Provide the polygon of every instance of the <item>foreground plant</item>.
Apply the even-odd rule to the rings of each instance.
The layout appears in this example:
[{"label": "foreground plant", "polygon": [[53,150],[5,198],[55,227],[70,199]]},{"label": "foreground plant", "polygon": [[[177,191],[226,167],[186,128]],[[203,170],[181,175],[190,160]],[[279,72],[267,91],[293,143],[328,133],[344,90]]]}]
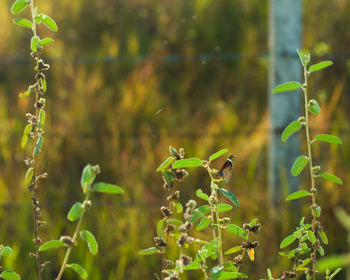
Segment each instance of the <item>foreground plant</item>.
[{"label": "foreground plant", "polygon": [[[162,173],[163,178],[165,182],[165,189],[170,189],[174,186],[174,181],[181,181],[187,172],[184,168],[201,167],[205,168],[211,179],[209,196],[201,188],[196,191],[196,196],[206,203],[198,207],[195,201],[191,200],[186,204],[186,208],[183,220],[170,218],[173,214],[173,210],[182,213],[182,204],[171,202],[167,207],[163,206],[161,210],[164,216],[163,220],[159,221],[157,227],[158,236],[155,238],[156,246],[140,251],[139,254],[148,255],[157,253],[162,255],[162,279],[175,280],[179,279],[182,272],[189,270],[201,270],[205,279],[228,279],[247,278],[247,275],[239,272],[240,266],[244,258],[246,251],[251,261],[254,261],[254,252],[259,243],[249,240],[249,232],[257,233],[260,229],[260,224],[257,224],[257,219],[252,220],[249,224],[245,224],[242,228],[236,225],[230,223],[230,218],[221,216],[222,213],[232,210],[233,206],[229,204],[219,203],[219,193],[223,194],[234,206],[238,207],[239,203],[237,197],[227,189],[223,188],[223,185],[228,183],[231,177],[235,157],[231,155],[219,171],[210,167],[211,162],[228,152],[228,150],[224,149],[210,156],[208,160],[201,160],[198,158],[191,158],[185,159],[183,149],[178,153],[174,148],[170,147],[171,156],[158,167],[157,171]],[[224,252],[224,242],[222,233],[223,229],[243,239],[241,245],[232,248]],[[168,241],[169,236],[175,238],[180,248],[179,254],[179,258],[175,263],[166,258],[168,245]],[[190,229],[198,222],[196,230],[201,231],[211,227],[212,240],[201,240],[190,236]],[[201,245],[193,261],[190,257],[184,254],[184,245],[188,244]],[[233,258],[233,260],[225,261],[225,255],[237,253],[243,250],[243,253]],[[168,201],[172,201],[172,195],[177,194],[175,199],[178,199],[179,190],[167,197]]]},{"label": "foreground plant", "polygon": [[322,134],[318,135],[312,139],[310,129],[310,120],[309,113],[315,115],[319,115],[321,111],[319,104],[316,99],[310,99],[308,82],[311,74],[315,72],[323,69],[333,64],[331,61],[323,61],[308,67],[310,60],[310,54],[297,50],[299,57],[304,69],[304,83],[302,84],[296,81],[292,81],[279,85],[273,89],[273,93],[301,90],[304,102],[304,115],[289,124],[282,133],[282,141],[284,142],[292,135],[297,132],[303,127],[305,128],[307,155],[300,155],[295,161],[291,169],[292,176],[297,176],[302,172],[307,165],[309,165],[310,186],[310,190],[300,190],[289,195],[285,201],[289,201],[305,197],[309,197],[310,201],[311,218],[311,223],[305,223],[305,218],[303,217],[300,222],[294,233],[286,237],[281,243],[280,248],[284,249],[297,241],[297,246],[290,251],[279,253],[283,256],[293,260],[293,264],[291,269],[283,273],[281,279],[292,279],[297,277],[298,272],[304,272],[307,279],[317,279],[317,265],[318,255],[323,256],[325,253],[321,241],[324,245],[328,245],[328,239],[319,219],[321,215],[321,206],[317,204],[317,190],[316,179],[321,178],[327,179],[338,184],[342,184],[342,180],[336,176],[326,172],[321,172],[321,167],[313,164],[312,150],[312,146],[318,142],[324,142],[334,144],[341,144],[342,142],[337,136],[326,134]]},{"label": "foreground plant", "polygon": [[49,65],[45,63],[41,57],[41,53],[44,45],[51,43],[54,39],[48,38],[41,39],[37,33],[37,25],[42,23],[51,30],[56,32],[58,28],[54,20],[48,16],[42,13],[38,13],[38,7],[34,5],[34,0],[16,0],[12,6],[11,11],[13,15],[18,15],[26,10],[30,10],[31,20],[20,17],[13,18],[14,23],[25,28],[31,29],[32,35],[30,44],[31,54],[35,61],[35,65],[34,69],[35,73],[34,82],[25,92],[19,94],[19,98],[26,98],[31,95],[34,95],[34,112],[27,113],[28,124],[25,126],[21,142],[22,148],[25,148],[30,138],[33,144],[31,155],[24,161],[28,168],[25,177],[25,183],[32,195],[32,201],[34,229],[34,233],[35,253],[30,254],[36,258],[39,280],[42,280],[42,271],[43,267],[40,256],[39,247],[41,242],[39,235],[39,227],[46,224],[41,219],[40,204],[37,196],[38,182],[42,179],[46,178],[47,174],[37,169],[38,161],[38,156],[42,148],[44,137],[44,128],[46,113],[45,108],[46,100],[45,95],[47,86],[44,72],[49,69]]},{"label": "foreground plant", "polygon": [[[0,265],[0,279],[9,280],[20,280],[21,278],[17,273],[11,270],[5,268]],[[0,264],[1,262],[2,257],[8,257],[12,255],[12,249],[8,246],[4,246],[0,244]]]},{"label": "foreground plant", "polygon": [[90,198],[92,194],[97,192],[111,194],[121,194],[125,192],[118,186],[111,184],[100,182],[94,183],[96,177],[100,172],[100,168],[98,165],[92,166],[89,163],[83,170],[81,178],[81,185],[83,192],[85,195],[83,202],[76,202],[71,208],[67,216],[68,220],[72,222],[77,221],[77,224],[74,232],[72,236],[61,236],[59,240],[52,240],[46,242],[40,246],[39,251],[41,252],[62,247],[66,247],[66,253],[56,280],[61,280],[63,273],[67,267],[73,270],[83,279],[87,279],[88,275],[85,269],[80,264],[74,263],[67,264],[73,247],[77,245],[79,235],[82,240],[86,242],[90,252],[94,255],[98,254],[98,244],[93,234],[87,230],[80,230],[82,225],[83,219],[86,212],[91,208],[92,204]]}]

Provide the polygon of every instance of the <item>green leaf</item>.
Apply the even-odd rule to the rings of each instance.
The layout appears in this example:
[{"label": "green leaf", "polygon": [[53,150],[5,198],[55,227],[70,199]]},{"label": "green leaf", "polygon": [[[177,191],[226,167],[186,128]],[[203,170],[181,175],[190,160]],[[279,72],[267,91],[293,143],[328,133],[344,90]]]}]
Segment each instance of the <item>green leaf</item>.
[{"label": "green leaf", "polygon": [[313,244],[315,244],[316,240],[316,236],[315,236],[314,232],[313,232],[309,230],[307,233],[309,241]]},{"label": "green leaf", "polygon": [[329,255],[317,261],[317,269],[323,272],[328,268],[329,269],[333,269],[346,266],[350,264],[350,255],[340,255],[336,254],[338,255]]},{"label": "green leaf", "polygon": [[198,231],[200,231],[208,227],[211,223],[211,219],[210,219],[206,217],[204,217],[197,226],[196,229]]},{"label": "green leaf", "polygon": [[300,60],[303,66],[306,66],[307,64],[306,60],[305,62],[305,57],[303,53],[300,49],[297,49],[297,52]]},{"label": "green leaf", "polygon": [[190,270],[196,270],[201,269],[201,266],[199,262],[193,262],[185,266],[183,266],[183,269],[187,271]]},{"label": "green leaf", "polygon": [[74,263],[70,264],[69,264],[66,266],[70,268],[74,271],[83,279],[87,279],[88,275],[86,271],[81,265]]},{"label": "green leaf", "polygon": [[238,272],[233,272],[221,271],[212,275],[211,279],[220,280],[234,279],[241,278],[248,278],[248,276],[242,273]]},{"label": "green leaf", "polygon": [[47,84],[45,79],[40,78],[41,87],[44,93],[46,93],[47,88]]},{"label": "green leaf", "polygon": [[139,251],[138,254],[141,255],[150,255],[158,253],[160,253],[162,252],[158,249],[154,247],[149,247],[151,248],[144,249]]},{"label": "green leaf", "polygon": [[230,224],[226,226],[225,229],[230,232],[242,238],[247,239],[248,239],[248,235],[247,234],[242,228],[238,226],[233,224]]},{"label": "green leaf", "polygon": [[308,70],[309,74],[310,73],[321,70],[332,65],[334,63],[331,61],[323,61],[316,64],[312,65],[311,65],[309,69]]},{"label": "green leaf", "polygon": [[318,219],[321,215],[321,207],[319,206],[315,206],[317,207],[314,207],[311,209],[312,213],[312,215],[317,217]]},{"label": "green leaf", "polygon": [[90,231],[86,230],[79,232],[80,236],[87,244],[90,251],[93,255],[96,255],[98,251],[98,244],[94,236]]},{"label": "green leaf", "polygon": [[34,170],[33,168],[29,168],[26,173],[25,178],[25,185],[28,186],[29,186],[32,180],[34,174]]},{"label": "green leaf", "polygon": [[293,243],[296,239],[296,236],[293,234],[288,236],[281,242],[280,247],[280,249],[282,249],[288,246]]},{"label": "green leaf", "polygon": [[242,247],[240,246],[236,246],[234,247],[233,247],[224,252],[225,255],[233,254],[238,252],[242,250]]},{"label": "green leaf", "polygon": [[220,204],[216,205],[218,206],[218,212],[220,213],[230,211],[233,207],[231,205],[227,204]]},{"label": "green leaf", "polygon": [[181,226],[183,223],[181,220],[172,218],[171,219],[167,219],[166,222],[168,224],[172,224],[176,226]]},{"label": "green leaf", "polygon": [[29,20],[22,18],[17,18],[13,19],[13,22],[18,25],[28,28],[32,28],[32,22],[29,21]]},{"label": "green leaf", "polygon": [[65,246],[65,243],[63,241],[59,240],[52,240],[48,241],[42,244],[39,248],[39,250],[40,252],[52,249],[54,249]]},{"label": "green leaf", "polygon": [[198,158],[190,158],[186,159],[182,159],[175,162],[172,167],[175,169],[178,168],[184,168],[193,167],[197,167],[202,165],[202,161]]},{"label": "green leaf", "polygon": [[19,93],[19,97],[22,98],[28,97],[33,91],[34,90],[28,89],[27,91],[23,93]]},{"label": "green leaf", "polygon": [[44,109],[40,109],[39,113],[38,128],[39,129],[41,129],[43,126],[45,122],[46,117],[46,113]]},{"label": "green leaf", "polygon": [[282,133],[282,137],[281,137],[283,142],[284,142],[292,135],[299,131],[302,126],[303,125],[299,122],[301,121],[296,120],[296,121],[291,122],[284,130]]},{"label": "green leaf", "polygon": [[210,161],[214,160],[218,158],[228,152],[228,151],[227,149],[223,149],[211,155],[209,158]]},{"label": "green leaf", "polygon": [[174,162],[175,158],[174,157],[170,157],[166,159],[156,170],[157,172],[165,170],[170,166],[170,164]]},{"label": "green leaf", "polygon": [[318,232],[319,235],[323,243],[323,244],[327,245],[328,243],[328,238],[326,234],[326,233],[322,230]]},{"label": "green leaf", "polygon": [[342,269],[343,268],[338,268],[331,274],[329,279],[333,279]]},{"label": "green leaf", "polygon": [[24,129],[23,135],[21,141],[21,148],[24,148],[26,145],[27,144],[29,135],[32,129],[32,124],[27,124]]},{"label": "green leaf", "polygon": [[71,208],[67,216],[68,220],[73,221],[77,220],[82,215],[84,211],[84,208],[82,204],[83,203],[77,202]]},{"label": "green leaf", "polygon": [[40,41],[40,45],[43,46],[54,42],[55,41],[51,38],[45,38],[41,40]]},{"label": "green leaf", "polygon": [[182,204],[177,202],[176,204],[175,202],[175,207],[177,211],[178,214],[181,214],[183,212],[183,208]]},{"label": "green leaf", "polygon": [[124,192],[124,190],[118,186],[117,185],[100,182],[93,184],[92,190],[98,192],[102,193],[115,194],[123,194]]},{"label": "green leaf", "polygon": [[308,106],[308,110],[312,113],[316,115],[320,114],[321,110],[321,109],[318,103],[315,99],[311,99],[310,101],[309,99]]},{"label": "green leaf", "polygon": [[229,191],[223,188],[219,187],[218,186],[219,191],[225,195],[237,208],[239,206],[239,202],[236,196]]},{"label": "green leaf", "polygon": [[254,226],[257,222],[258,218],[254,218],[251,222],[250,220],[249,226],[250,228],[254,227]]},{"label": "green leaf", "polygon": [[9,270],[4,270],[6,271],[3,271],[0,275],[1,278],[5,280],[20,280],[21,278],[18,274],[13,271]]},{"label": "green leaf", "polygon": [[52,18],[47,15],[43,14],[40,14],[41,20],[48,28],[55,32],[58,30],[57,24],[56,23]]},{"label": "green leaf", "polygon": [[33,52],[37,52],[39,47],[40,47],[40,38],[37,36],[33,36],[31,39],[31,49]]},{"label": "green leaf", "polygon": [[43,143],[43,138],[41,135],[37,141],[35,148],[33,152],[33,157],[37,155],[40,151]]},{"label": "green leaf", "polygon": [[168,187],[172,187],[173,185],[173,181],[176,177],[177,176],[173,173],[169,171],[165,170],[162,171],[162,176],[164,181],[167,185]]},{"label": "green leaf", "polygon": [[159,238],[163,238],[164,224],[164,220],[162,219],[163,220],[159,220],[157,223],[157,235]]},{"label": "green leaf", "polygon": [[7,257],[12,255],[12,251],[11,247],[7,246],[4,246],[1,253],[0,254],[0,258],[2,254],[2,256],[6,256]]},{"label": "green leaf", "polygon": [[100,169],[98,165],[92,166],[89,164],[85,166],[82,172],[81,179],[81,183],[82,189],[86,192],[88,191],[91,184],[92,184],[96,177],[99,172],[100,174]]},{"label": "green leaf", "polygon": [[300,83],[296,81],[291,81],[284,83],[277,86],[272,90],[272,93],[277,93],[289,91],[292,91],[300,89],[302,87]]},{"label": "green leaf", "polygon": [[342,185],[343,183],[343,181],[338,177],[332,174],[326,172],[322,172],[319,176],[329,180],[338,184]]},{"label": "green leaf", "polygon": [[16,0],[14,4],[12,5],[11,10],[12,14],[17,14],[21,12],[28,6],[29,2],[30,1],[24,0]]},{"label": "green leaf", "polygon": [[303,190],[299,190],[301,191],[297,191],[287,196],[286,201],[294,200],[297,199],[311,195],[311,193],[308,193],[310,192]]},{"label": "green leaf", "polygon": [[338,137],[333,135],[323,134],[317,136],[316,135],[315,140],[322,142],[324,142],[336,144],[342,144],[342,140]]},{"label": "green leaf", "polygon": [[294,176],[298,176],[302,171],[308,162],[308,157],[304,156],[299,156],[295,161],[293,165],[291,170],[291,174]]},{"label": "green leaf", "polygon": [[199,188],[196,192],[197,197],[198,197],[204,200],[209,201],[209,196],[207,194],[203,193],[204,192],[200,189]]},{"label": "green leaf", "polygon": [[320,256],[324,256],[325,253],[323,247],[319,245],[317,248],[318,253],[319,251]]}]

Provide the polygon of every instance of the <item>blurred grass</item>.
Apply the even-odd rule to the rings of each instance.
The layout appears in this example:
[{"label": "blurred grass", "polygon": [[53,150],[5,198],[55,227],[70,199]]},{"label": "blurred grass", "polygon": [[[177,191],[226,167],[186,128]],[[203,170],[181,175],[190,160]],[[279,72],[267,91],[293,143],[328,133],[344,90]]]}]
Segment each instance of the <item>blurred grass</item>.
[{"label": "blurred grass", "polygon": [[[205,158],[222,147],[237,155],[237,163],[229,188],[240,198],[240,208],[235,211],[232,218],[235,223],[242,224],[257,216],[262,224],[262,231],[258,238],[260,243],[254,264],[246,263],[241,270],[249,272],[252,279],[265,276],[266,267],[270,266],[276,275],[283,270],[285,265],[277,254],[279,242],[296,224],[286,202],[273,220],[268,216],[267,187],[267,142],[268,136],[267,81],[267,1],[210,1],[198,0],[158,1],[154,0],[38,1],[39,9],[56,19],[60,28],[53,45],[46,48],[45,54],[50,57],[51,69],[48,75],[48,98],[46,133],[40,169],[48,172],[49,176],[39,194],[44,219],[48,224],[41,234],[43,240],[57,238],[62,234],[70,234],[75,226],[64,219],[72,203],[82,198],[79,184],[81,171],[86,163],[100,164],[102,172],[98,179],[119,184],[127,191],[123,197],[109,197],[98,195],[84,225],[94,233],[100,245],[100,254],[93,259],[83,244],[74,251],[71,261],[80,261],[88,271],[91,279],[145,279],[152,279],[152,273],[159,270],[160,260],[156,257],[143,257],[136,254],[138,250],[151,246],[163,194],[161,177],[154,171],[168,155],[168,146],[184,147],[187,155]],[[0,242],[14,247],[14,257],[3,259],[9,267],[13,267],[28,279],[35,279],[34,260],[27,256],[32,249],[32,226],[30,198],[23,181],[25,169],[23,160],[29,152],[20,150],[20,139],[25,123],[25,113],[31,110],[32,101],[18,98],[18,93],[31,84],[33,63],[29,55],[29,33],[13,24],[10,12],[11,0],[0,1],[0,143],[0,220],[3,228],[0,232]],[[349,171],[350,166],[349,117],[349,74],[344,56],[335,56],[335,66],[322,73],[317,73],[311,83],[312,91],[320,101],[322,109],[320,117],[311,119],[314,131],[334,133],[342,138],[344,144],[340,146],[319,145],[314,148],[316,162],[343,179],[344,185],[340,187],[328,182],[320,181],[320,203],[323,207],[322,221],[330,240],[326,252],[341,252],[345,250],[346,233],[334,217],[334,205],[342,206],[349,212]],[[350,2],[343,0],[323,1],[305,1],[303,42],[313,52],[318,42],[325,42],[333,53],[348,54]],[[194,196],[194,191],[199,187],[208,192],[208,178],[203,170],[190,170],[190,175],[181,186],[182,203]],[[45,273],[49,279],[54,278],[64,251],[44,253],[44,258],[52,261]],[[227,249],[240,241],[227,235]],[[67,271],[65,279],[75,279],[75,275]],[[306,216],[309,210],[307,205],[300,210]],[[196,279],[195,273],[191,272],[187,279]],[[241,53],[238,58],[226,54]],[[39,32],[48,35],[43,27]],[[196,56],[208,53],[212,56]]]}]

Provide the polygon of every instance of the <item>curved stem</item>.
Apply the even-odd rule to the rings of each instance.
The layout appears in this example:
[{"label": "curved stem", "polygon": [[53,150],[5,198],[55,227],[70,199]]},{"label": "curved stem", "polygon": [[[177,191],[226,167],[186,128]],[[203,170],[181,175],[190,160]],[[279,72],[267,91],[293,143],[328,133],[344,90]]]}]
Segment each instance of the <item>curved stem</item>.
[{"label": "curved stem", "polygon": [[[58,275],[56,279],[56,280],[60,280],[66,267],[73,247],[72,247],[75,243],[77,239],[78,235],[82,222],[84,215],[86,211],[84,207],[84,210],[79,219],[72,238],[72,245],[69,246],[67,250],[63,261]],[[83,203],[83,205],[85,205],[89,198],[91,193],[87,193],[85,199]]]}]

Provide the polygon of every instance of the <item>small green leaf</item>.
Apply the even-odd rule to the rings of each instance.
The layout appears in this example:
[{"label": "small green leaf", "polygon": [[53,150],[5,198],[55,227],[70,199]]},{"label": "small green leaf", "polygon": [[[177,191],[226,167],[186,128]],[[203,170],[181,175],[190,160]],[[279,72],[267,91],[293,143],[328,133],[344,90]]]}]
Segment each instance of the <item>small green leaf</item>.
[{"label": "small green leaf", "polygon": [[342,142],[340,138],[336,136],[332,135],[324,134],[322,134],[317,136],[316,135],[315,140],[322,142],[324,142],[336,144],[342,144]]},{"label": "small green leaf", "polygon": [[139,251],[138,254],[141,255],[150,255],[158,253],[160,253],[162,252],[158,249],[154,247],[149,247],[151,248],[144,249]]},{"label": "small green leaf", "polygon": [[326,234],[326,233],[322,230],[318,232],[319,235],[323,243],[323,244],[327,245],[328,243],[328,238]]},{"label": "small green leaf", "polygon": [[211,219],[207,218],[208,217],[204,217],[204,219],[203,217],[198,225],[197,224],[196,230],[199,231],[203,230],[204,229],[210,225],[211,223]]},{"label": "small green leaf", "polygon": [[40,109],[39,113],[38,128],[39,129],[41,129],[44,125],[46,117],[46,113],[44,109]]},{"label": "small green leaf", "polygon": [[300,60],[303,66],[306,66],[307,64],[306,60],[305,62],[305,57],[303,53],[300,49],[297,49],[297,52]]},{"label": "small green leaf", "polygon": [[40,136],[38,140],[37,141],[35,148],[33,152],[33,157],[34,157],[40,152],[43,142],[43,136]]},{"label": "small green leaf", "polygon": [[308,157],[304,156],[299,156],[295,161],[293,165],[291,170],[291,174],[294,176],[298,176],[302,171],[308,162]]},{"label": "small green leaf", "polygon": [[292,91],[300,89],[302,87],[300,83],[296,81],[291,81],[284,83],[277,86],[272,90],[272,93],[277,93],[289,91]]},{"label": "small green leaf", "polygon": [[247,233],[240,227],[236,225],[232,224],[230,224],[226,226],[225,229],[230,232],[242,238],[247,239],[248,237]]},{"label": "small green leaf", "polygon": [[54,249],[65,246],[65,243],[63,241],[59,240],[52,240],[48,241],[42,244],[39,248],[39,250],[40,252],[52,249]]},{"label": "small green leaf", "polygon": [[51,38],[45,38],[41,40],[40,41],[40,45],[43,46],[51,43],[55,41]]},{"label": "small green leaf", "polygon": [[71,208],[67,216],[68,220],[73,221],[77,220],[82,215],[84,211],[84,208],[82,204],[83,203],[77,202]]},{"label": "small green leaf", "polygon": [[331,61],[323,61],[316,64],[312,65],[311,65],[309,69],[308,70],[309,74],[310,73],[321,70],[332,65],[334,63]]},{"label": "small green leaf", "polygon": [[168,185],[166,186],[171,187],[173,186],[173,182],[176,178],[176,175],[172,172],[165,170],[162,171],[162,175],[164,182]]},{"label": "small green leaf", "polygon": [[185,266],[183,266],[183,268],[185,271],[192,270],[196,270],[201,269],[201,266],[199,262],[193,262]]},{"label": "small green leaf", "polygon": [[297,199],[311,195],[311,193],[308,193],[310,192],[303,190],[299,190],[301,191],[297,191],[287,196],[286,201],[294,200]]},{"label": "small green leaf", "polygon": [[29,2],[30,1],[24,0],[16,0],[14,4],[12,5],[11,10],[12,14],[17,14],[21,12],[28,6]]},{"label": "small green leaf", "polygon": [[45,79],[40,78],[41,87],[44,93],[46,93],[47,88],[47,84]]},{"label": "small green leaf", "polygon": [[202,165],[202,161],[198,158],[190,158],[186,159],[181,159],[175,162],[172,167],[175,169],[178,168],[184,168],[193,167],[197,167]]},{"label": "small green leaf", "polygon": [[159,238],[163,238],[164,226],[164,220],[162,219],[163,220],[159,220],[157,223],[157,235]]},{"label": "small green leaf", "polygon": [[237,208],[239,206],[239,202],[236,196],[229,191],[223,188],[219,187],[218,186],[219,191],[225,195]]},{"label": "small green leaf", "polygon": [[227,149],[223,149],[211,155],[209,158],[210,161],[214,160],[218,158],[228,152],[228,151]]},{"label": "small green leaf", "polygon": [[28,89],[27,91],[23,93],[19,93],[19,96],[21,99],[29,96],[33,91],[33,90]]},{"label": "small green leaf", "polygon": [[31,49],[33,52],[37,52],[39,47],[40,47],[40,38],[37,36],[33,36],[31,39]]},{"label": "small green leaf", "polygon": [[293,234],[288,236],[281,242],[280,247],[280,249],[282,249],[288,246],[293,243],[296,239],[296,236]]},{"label": "small green leaf", "polygon": [[343,268],[338,268],[331,274],[329,279],[333,279],[342,269]]},{"label": "small green leaf", "polygon": [[93,255],[96,255],[98,251],[98,244],[94,236],[90,231],[86,230],[79,232],[80,236],[87,244],[90,251]]},{"label": "small green leaf", "polygon": [[117,185],[100,182],[93,184],[92,190],[98,192],[102,193],[115,194],[123,194],[124,192],[124,190],[118,186]]},{"label": "small green leaf", "polygon": [[308,110],[312,113],[316,115],[320,114],[321,110],[321,109],[318,103],[315,99],[311,99],[310,101],[309,99],[308,106]]},{"label": "small green leaf", "polygon": [[172,219],[167,219],[166,222],[168,224],[172,224],[176,226],[181,226],[183,223],[181,220],[177,219],[170,218]]},{"label": "small green leaf", "polygon": [[34,173],[34,169],[30,167],[27,171],[25,177],[25,185],[28,186],[29,186],[32,180]]},{"label": "small green leaf", "polygon": [[209,196],[207,194],[203,193],[204,192],[200,189],[199,188],[196,192],[197,197],[198,197],[204,200],[209,201]]},{"label": "small green leaf", "polygon": [[13,271],[10,270],[7,270],[3,271],[0,275],[1,279],[8,280],[20,280],[21,278],[18,274]]},{"label": "small green leaf", "polygon": [[319,245],[317,248],[318,253],[319,251],[320,256],[324,256],[325,253],[323,247]]},{"label": "small green leaf", "polygon": [[233,254],[238,252],[242,250],[242,247],[240,246],[236,246],[234,247],[233,247],[224,252],[225,255]]},{"label": "small green leaf", "polygon": [[1,256],[5,256],[7,257],[12,255],[12,249],[8,246],[4,246],[2,252],[1,254],[0,252],[0,256],[3,255]]},{"label": "small green leaf", "polygon": [[175,207],[177,211],[178,214],[181,214],[183,212],[183,208],[182,204],[177,202],[176,204],[175,202]]},{"label": "small green leaf", "polygon": [[254,227],[257,222],[258,218],[254,218],[251,222],[250,220],[249,226],[250,228]]},{"label": "small green leaf", "polygon": [[166,159],[156,170],[157,172],[165,170],[170,166],[170,164],[174,162],[175,158],[174,157],[170,157]]},{"label": "small green leaf", "polygon": [[59,29],[58,28],[56,22],[50,17],[44,14],[40,14],[41,20],[48,28],[55,32]]},{"label": "small green leaf", "polygon": [[17,18],[13,19],[13,22],[18,25],[28,28],[32,28],[32,22],[29,21],[29,20],[22,18]]},{"label": "small green leaf", "polygon": [[284,130],[282,133],[282,137],[281,137],[283,142],[284,142],[292,135],[299,131],[302,126],[303,125],[299,122],[301,121],[296,120],[296,121],[291,122]]},{"label": "small green leaf", "polygon": [[343,182],[339,177],[338,177],[332,174],[326,172],[322,172],[319,176],[329,180],[338,184],[341,184],[342,186]]},{"label": "small green leaf", "polygon": [[28,141],[29,135],[32,129],[32,124],[27,124],[24,129],[23,135],[21,141],[21,148],[24,148],[26,145]]},{"label": "small green leaf", "polygon": [[230,211],[233,207],[231,205],[227,204],[220,204],[216,205],[218,206],[218,212],[220,213]]},{"label": "small green leaf", "polygon": [[99,172],[100,174],[100,169],[98,165],[92,166],[89,164],[85,166],[82,172],[81,179],[81,183],[82,189],[86,192],[88,191],[91,184],[92,184],[96,177]]},{"label": "small green leaf", "polygon": [[81,265],[74,263],[70,264],[69,264],[66,266],[70,268],[74,271],[83,279],[87,279],[88,275],[86,271]]},{"label": "small green leaf", "polygon": [[307,233],[309,241],[313,244],[316,242],[316,237],[314,233],[315,232],[313,232],[309,230]]},{"label": "small green leaf", "polygon": [[238,272],[233,272],[221,271],[212,275],[211,279],[214,280],[221,280],[236,279],[247,278],[249,277],[245,274]]}]

